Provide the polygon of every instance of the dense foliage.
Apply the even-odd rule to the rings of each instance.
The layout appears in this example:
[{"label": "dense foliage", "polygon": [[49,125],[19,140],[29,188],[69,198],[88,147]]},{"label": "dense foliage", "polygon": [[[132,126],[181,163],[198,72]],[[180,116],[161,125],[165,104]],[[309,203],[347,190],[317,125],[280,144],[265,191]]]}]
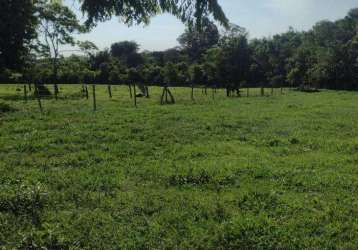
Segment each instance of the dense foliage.
[{"label": "dense foliage", "polygon": [[31,42],[36,36],[36,32],[35,32],[37,21],[35,17],[35,9],[32,0],[8,0],[4,1],[1,1],[0,16],[0,73],[6,69],[21,69],[23,65],[30,48]]},{"label": "dense foliage", "polygon": [[153,0],[140,0],[142,1],[134,0],[113,1],[103,0],[79,0],[82,4],[82,9],[88,16],[87,24],[90,25],[96,22],[107,20],[114,15],[120,17],[123,22],[128,24],[137,23],[148,23],[151,17],[160,13],[168,12],[178,17],[184,22],[191,24],[195,23],[201,25],[203,18],[211,15],[223,25],[227,25],[228,21],[224,13],[217,0],[159,0],[161,1]]},{"label": "dense foliage", "polygon": [[[24,80],[31,82],[56,83],[88,83],[119,84],[160,85],[201,86],[221,88],[227,88],[229,96],[235,92],[239,95],[241,87],[280,87],[284,86],[299,87],[303,89],[321,88],[358,90],[358,9],[352,9],[345,18],[333,22],[329,21],[318,22],[311,30],[304,32],[298,32],[290,28],[287,32],[268,38],[248,40],[248,33],[244,28],[231,24],[221,33],[213,22],[206,18],[202,19],[201,25],[188,24],[188,28],[178,39],[180,47],[155,52],[139,51],[140,46],[135,41],[124,41],[113,44],[110,49],[96,52],[96,46],[90,42],[76,43],[83,52],[82,56],[76,55],[66,58],[62,57],[57,46],[50,50],[51,44],[57,45],[56,41],[44,43],[42,47],[48,49],[48,55],[34,60],[26,70],[21,71]],[[42,15],[41,22],[42,29],[49,22],[59,25],[59,31],[52,33],[47,37],[59,39],[60,44],[67,43],[74,44],[72,33],[76,31],[87,31],[78,22],[69,9],[54,3],[48,8],[47,15]],[[19,81],[19,74],[10,76],[2,73],[3,81]],[[61,18],[52,11],[57,8],[64,13]]]}]

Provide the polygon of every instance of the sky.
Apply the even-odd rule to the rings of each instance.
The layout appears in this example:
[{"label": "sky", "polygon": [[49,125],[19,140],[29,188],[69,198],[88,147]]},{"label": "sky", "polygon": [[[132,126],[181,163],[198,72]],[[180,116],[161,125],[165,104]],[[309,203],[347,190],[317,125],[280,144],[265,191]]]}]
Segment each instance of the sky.
[{"label": "sky", "polygon": [[[317,21],[324,20],[336,20],[344,17],[348,12],[352,8],[358,7],[358,0],[218,0],[230,21],[245,28],[249,31],[250,38],[258,38],[270,36],[287,31],[290,26],[299,31],[310,29]],[[115,17],[110,21],[98,24],[90,33],[77,36],[78,40],[88,40],[93,42],[101,49],[108,48],[112,43],[125,40],[133,40],[139,43],[142,50],[148,50],[152,51],[163,50],[174,47],[178,45],[177,39],[179,35],[183,33],[186,26],[174,17],[168,14],[163,14],[152,19],[150,24],[146,26],[141,25],[128,27],[120,22]],[[66,0],[69,5],[73,6],[72,0]],[[77,12],[79,16],[82,13]]]}]

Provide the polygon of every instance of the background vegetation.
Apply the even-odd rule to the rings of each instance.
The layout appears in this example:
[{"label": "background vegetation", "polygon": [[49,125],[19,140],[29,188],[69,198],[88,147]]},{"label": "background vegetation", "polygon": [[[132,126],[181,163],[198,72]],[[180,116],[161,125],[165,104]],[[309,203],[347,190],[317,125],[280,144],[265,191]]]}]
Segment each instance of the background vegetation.
[{"label": "background vegetation", "polygon": [[[180,46],[164,51],[148,52],[139,50],[140,46],[134,41],[124,41],[113,44],[109,49],[99,51],[94,43],[75,41],[74,33],[90,32],[94,20],[102,20],[108,18],[113,14],[125,17],[128,23],[145,22],[153,13],[149,5],[147,15],[137,15],[124,9],[112,13],[109,6],[104,5],[103,9],[90,5],[103,4],[84,1],[83,8],[89,16],[88,22],[81,24],[72,10],[57,1],[35,1],[35,5],[21,5],[17,8],[27,8],[27,13],[34,13],[33,16],[19,17],[18,20],[23,20],[22,26],[16,23],[17,27],[23,27],[26,32],[22,34],[21,39],[15,37],[19,48],[12,46],[18,54],[9,49],[9,42],[5,35],[1,37],[0,48],[2,61],[0,61],[0,83],[20,82],[43,84],[93,83],[102,84],[125,84],[175,86],[191,86],[196,85],[220,88],[226,88],[229,95],[243,87],[280,87],[284,86],[299,87],[304,90],[323,88],[330,89],[356,90],[358,86],[358,9],[352,9],[345,17],[334,22],[328,21],[319,21],[310,31],[298,32],[291,28],[285,33],[268,38],[248,40],[248,33],[244,28],[229,23],[221,11],[220,6],[203,8],[195,23],[191,15],[186,16],[187,30],[178,39]],[[77,47],[78,54],[66,58],[62,56],[61,45],[70,44]],[[222,23],[222,28],[208,18],[210,11],[219,11],[214,17]],[[11,32],[11,26],[4,25],[4,34]],[[90,13],[95,10],[99,12],[91,19]],[[169,11],[168,4],[162,7],[164,11]],[[209,5],[216,1],[207,1]],[[8,18],[11,22],[11,14]]]}]

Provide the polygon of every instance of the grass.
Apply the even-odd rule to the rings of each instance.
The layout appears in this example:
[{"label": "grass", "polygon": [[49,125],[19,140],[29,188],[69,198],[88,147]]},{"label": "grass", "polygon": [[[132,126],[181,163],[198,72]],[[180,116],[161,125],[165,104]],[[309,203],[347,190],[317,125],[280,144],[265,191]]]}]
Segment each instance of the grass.
[{"label": "grass", "polygon": [[[207,97],[197,90],[195,104],[190,99],[190,89],[176,88],[172,92],[178,101],[175,105],[159,105],[160,88],[153,88],[150,99],[138,99],[138,108],[134,108],[126,87],[113,87],[113,99],[108,98],[105,87],[97,87],[98,112],[93,112],[91,100],[80,98],[78,86],[61,86],[59,100],[43,100],[44,113],[40,113],[35,98],[24,102],[20,86],[0,86],[0,103],[12,112],[0,112],[0,245],[5,249],[47,248],[52,249],[314,249],[357,249],[358,238],[358,93],[326,91],[310,94],[290,91],[281,96],[278,89],[273,97],[226,98],[224,91],[219,91],[213,101],[210,90]],[[252,95],[258,94],[260,90],[251,90]]]}]

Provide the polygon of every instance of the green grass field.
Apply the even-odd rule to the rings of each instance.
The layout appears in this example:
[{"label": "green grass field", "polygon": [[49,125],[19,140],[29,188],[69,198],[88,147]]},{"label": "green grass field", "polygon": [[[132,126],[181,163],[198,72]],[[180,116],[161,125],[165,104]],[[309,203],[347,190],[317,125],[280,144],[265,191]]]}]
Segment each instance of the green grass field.
[{"label": "green grass field", "polygon": [[[98,112],[92,112],[92,101],[80,98],[80,86],[62,86],[59,100],[43,100],[44,114],[40,113],[35,99],[24,102],[21,89],[14,86],[0,86],[0,103],[13,109],[0,108],[0,245],[5,249],[38,249],[43,246],[52,249],[357,249],[358,243],[358,93],[326,91],[310,94],[287,90],[282,96],[277,89],[273,97],[226,98],[224,91],[219,91],[213,100],[210,89],[207,96],[197,89],[195,104],[190,99],[190,89],[172,89],[178,104],[159,106],[160,88],[151,89],[151,99],[138,99],[138,108],[134,108],[126,87],[113,87],[113,99],[108,98],[105,87],[97,87]],[[251,90],[251,95],[258,95],[259,90]]]}]

